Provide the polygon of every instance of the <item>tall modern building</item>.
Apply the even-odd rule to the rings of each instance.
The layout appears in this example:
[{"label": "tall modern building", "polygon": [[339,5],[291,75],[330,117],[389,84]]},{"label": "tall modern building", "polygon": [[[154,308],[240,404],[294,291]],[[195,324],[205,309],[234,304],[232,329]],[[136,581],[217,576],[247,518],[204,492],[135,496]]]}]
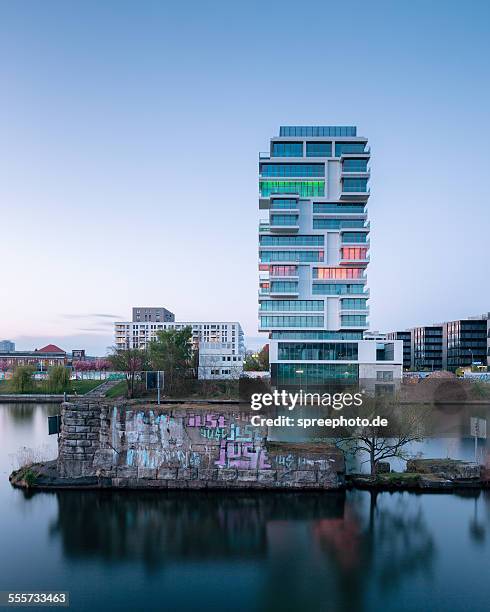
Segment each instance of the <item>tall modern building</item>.
[{"label": "tall modern building", "polygon": [[394,340],[401,340],[403,343],[403,369],[408,370],[411,368],[412,364],[411,358],[412,352],[411,330],[405,330],[401,331],[397,331],[386,334],[387,339]]},{"label": "tall modern building", "polygon": [[3,340],[1,341],[0,342],[0,352],[10,353],[15,351],[15,343],[9,340]]},{"label": "tall modern building", "polygon": [[364,339],[362,334],[368,327],[368,298],[366,270],[369,260],[369,225],[367,212],[370,153],[366,138],[357,136],[356,126],[282,126],[278,137],[271,138],[269,152],[259,154],[259,209],[267,216],[259,223],[259,331],[268,332],[270,340],[271,379],[273,384],[280,387],[299,384],[312,386],[340,382],[356,382],[359,378],[386,381],[401,378],[402,342]]}]

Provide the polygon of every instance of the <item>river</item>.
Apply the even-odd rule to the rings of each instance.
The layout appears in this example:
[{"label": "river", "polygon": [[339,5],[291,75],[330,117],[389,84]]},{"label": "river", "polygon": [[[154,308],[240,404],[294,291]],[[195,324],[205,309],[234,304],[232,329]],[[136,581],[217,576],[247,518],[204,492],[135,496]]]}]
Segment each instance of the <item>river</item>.
[{"label": "river", "polygon": [[70,591],[70,610],[128,610],[301,611],[369,612],[388,611],[487,611],[490,604],[490,491],[463,494],[437,494],[381,493],[374,500],[368,492],[322,493],[83,492],[27,493],[11,488],[7,477],[25,446],[34,457],[49,458],[56,456],[56,436],[47,436],[47,415],[57,413],[56,405],[0,404],[0,590],[57,590]]}]

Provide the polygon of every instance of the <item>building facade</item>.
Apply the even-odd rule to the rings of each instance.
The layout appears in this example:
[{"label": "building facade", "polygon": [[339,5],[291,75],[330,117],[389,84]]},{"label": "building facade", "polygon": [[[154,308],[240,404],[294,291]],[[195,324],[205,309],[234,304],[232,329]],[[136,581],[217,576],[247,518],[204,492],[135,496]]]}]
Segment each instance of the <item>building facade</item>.
[{"label": "building facade", "polygon": [[132,307],[132,322],[171,322],[175,321],[175,315],[164,307]]},{"label": "building facade", "polygon": [[392,340],[399,340],[403,342],[403,370],[409,370],[412,365],[412,341],[411,339],[412,335],[410,330],[404,330],[402,331],[397,331],[386,334],[387,339]]},{"label": "building facade", "polygon": [[383,377],[401,379],[402,342],[377,342],[363,339],[363,333],[368,327],[368,298],[366,270],[369,260],[369,225],[367,211],[370,154],[366,138],[358,137],[356,127],[326,126],[282,126],[278,137],[271,138],[269,152],[259,154],[259,208],[266,217],[259,223],[259,331],[268,333],[270,341],[271,380],[273,385],[321,385],[333,382],[355,382],[361,379]]},{"label": "building facade", "polygon": [[9,340],[2,340],[4,341],[0,341],[0,353],[11,353],[15,351],[15,343]]},{"label": "building facade", "polygon": [[195,350],[199,350],[199,357],[198,372],[199,378],[227,379],[238,378],[242,372],[245,356],[244,334],[240,323],[236,322],[148,322],[115,322],[115,346],[119,349],[137,348],[144,349],[148,347],[149,342],[156,339],[158,331],[173,329],[180,330],[188,326],[192,328],[192,343]]},{"label": "building facade", "polygon": [[0,361],[10,369],[14,369],[19,366],[32,366],[38,371],[42,372],[53,366],[60,365],[66,366],[67,362],[67,355],[65,351],[53,344],[50,344],[42,348],[31,351],[0,352]]},{"label": "building facade", "polygon": [[416,327],[411,330],[411,368],[416,371],[433,370],[442,370],[443,325],[422,326]]},{"label": "building facade", "polygon": [[470,367],[474,364],[488,366],[488,318],[470,318],[444,323],[443,327],[442,369],[454,372],[457,368],[466,368]]}]

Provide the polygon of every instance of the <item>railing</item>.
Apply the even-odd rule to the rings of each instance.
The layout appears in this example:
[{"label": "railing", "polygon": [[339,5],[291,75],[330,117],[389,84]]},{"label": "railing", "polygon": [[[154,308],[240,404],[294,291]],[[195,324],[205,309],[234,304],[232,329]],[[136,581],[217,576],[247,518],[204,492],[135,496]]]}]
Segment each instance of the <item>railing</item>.
[{"label": "railing", "polygon": [[259,152],[259,159],[270,159],[270,152]]}]

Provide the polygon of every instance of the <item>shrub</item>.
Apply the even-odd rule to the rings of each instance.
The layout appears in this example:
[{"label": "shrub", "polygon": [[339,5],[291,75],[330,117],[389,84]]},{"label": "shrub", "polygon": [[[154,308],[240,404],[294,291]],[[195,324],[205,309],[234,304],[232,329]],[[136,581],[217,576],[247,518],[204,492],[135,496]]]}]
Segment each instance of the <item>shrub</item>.
[{"label": "shrub", "polygon": [[34,388],[34,383],[33,376],[35,369],[31,366],[18,366],[14,371],[11,379],[9,384],[12,391],[16,393],[27,393],[31,392]]}]

